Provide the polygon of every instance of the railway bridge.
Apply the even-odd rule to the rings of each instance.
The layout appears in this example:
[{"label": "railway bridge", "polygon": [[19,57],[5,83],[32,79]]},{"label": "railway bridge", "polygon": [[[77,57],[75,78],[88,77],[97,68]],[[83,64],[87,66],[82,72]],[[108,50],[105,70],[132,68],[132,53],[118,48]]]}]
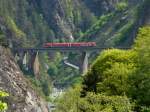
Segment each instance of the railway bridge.
[{"label": "railway bridge", "polygon": [[[15,55],[15,60],[21,64],[25,69],[29,69],[29,68],[33,70],[36,77],[37,75],[38,77],[40,64],[39,61],[39,53],[46,52],[57,52],[57,51],[65,53],[63,52],[78,52],[82,53],[82,56],[80,60],[81,60],[82,66],[80,68],[80,72],[81,70],[84,75],[87,72],[88,68],[88,60],[90,56],[91,53],[95,52],[99,52],[105,49],[113,49],[111,48],[105,47],[89,46],[79,46],[75,47],[77,46],[69,47],[71,46],[65,47],[67,46],[61,47],[63,46],[59,47],[55,47],[41,48],[20,48],[14,49]],[[121,47],[117,47],[117,49],[128,49],[130,48]],[[30,57],[27,62],[27,54]]]}]

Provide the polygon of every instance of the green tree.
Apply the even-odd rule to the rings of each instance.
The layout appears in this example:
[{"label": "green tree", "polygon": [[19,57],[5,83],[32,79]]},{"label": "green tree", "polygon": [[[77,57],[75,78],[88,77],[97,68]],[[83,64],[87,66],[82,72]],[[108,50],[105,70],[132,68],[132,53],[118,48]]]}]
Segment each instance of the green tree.
[{"label": "green tree", "polygon": [[51,77],[51,78],[55,78],[57,75],[58,70],[56,65],[53,63],[52,62],[49,66],[48,73]]},{"label": "green tree", "polygon": [[109,96],[102,94],[98,94],[88,93],[86,97],[85,98],[81,98],[79,104],[79,109],[80,111],[78,112],[131,112],[132,110],[133,103],[132,105],[129,100],[126,96]]},{"label": "green tree", "polygon": [[[134,49],[137,53],[137,59],[136,59],[138,66],[138,68],[135,74],[132,75],[132,77],[130,77],[130,81],[131,87],[129,91],[132,98],[136,100],[139,105],[145,106],[149,106],[150,104],[150,45],[149,47],[150,43],[150,27],[144,27],[140,29],[136,40],[135,42]],[[150,112],[150,109],[149,110]]]},{"label": "green tree", "polygon": [[122,95],[120,96],[126,95],[130,98],[131,98],[132,103],[134,100],[136,103],[135,110],[137,111],[141,111],[146,112],[150,111],[149,104],[150,106],[150,57],[150,48],[149,43],[150,45],[150,38],[149,40],[150,34],[150,27],[145,27],[140,29],[134,46],[132,50],[125,51],[119,50],[108,50],[101,53],[101,54],[93,64],[91,68],[87,74],[84,78],[84,80],[83,85],[84,83],[83,92],[85,96],[88,91],[92,92],[92,91],[96,93],[105,93],[105,94],[110,96],[115,95]]},{"label": "green tree", "polygon": [[88,92],[87,96],[81,98],[80,95],[80,86],[78,87],[74,87],[76,88],[71,89],[66,93],[64,94],[62,98],[60,98],[57,104],[57,106],[58,108],[54,111],[59,112],[115,112],[131,112],[133,106],[134,105],[130,103],[129,99],[125,96],[108,96],[104,94],[94,94],[90,92]]},{"label": "green tree", "polygon": [[76,87],[69,89],[62,97],[58,99],[57,106],[57,108],[55,112],[78,112],[78,108],[80,99],[80,93],[81,87],[80,86],[76,86]]},{"label": "green tree", "polygon": [[135,71],[136,65],[134,62],[136,55],[137,54],[133,51],[126,51],[114,49],[115,50],[107,50],[101,53],[101,54],[93,64],[91,68],[87,74],[84,78],[84,80],[83,84],[85,85],[84,88],[85,91],[93,91],[97,93],[102,93],[104,92],[108,94],[109,95],[123,95],[127,92],[129,85],[128,81],[128,77]]},{"label": "green tree", "polygon": [[[83,83],[82,91],[79,90],[77,91],[74,89],[64,95],[60,101],[59,107],[60,107],[58,112],[68,112],[66,111],[74,112],[78,111],[79,112],[100,112],[98,111],[105,112],[130,112],[134,110],[136,111],[143,112],[149,112],[150,110],[150,69],[150,45],[149,47],[150,41],[150,27],[145,27],[140,29],[136,40],[132,50],[121,50],[115,49],[111,50],[107,50],[101,53],[100,55],[95,61],[92,65],[87,74],[85,75]],[[80,96],[80,92],[83,93],[81,98]],[[134,103],[129,103],[131,102],[136,102]],[[77,97],[76,93],[78,93]]]},{"label": "green tree", "polygon": [[116,10],[119,11],[123,11],[128,7],[128,3],[126,2],[120,2],[116,4]]}]

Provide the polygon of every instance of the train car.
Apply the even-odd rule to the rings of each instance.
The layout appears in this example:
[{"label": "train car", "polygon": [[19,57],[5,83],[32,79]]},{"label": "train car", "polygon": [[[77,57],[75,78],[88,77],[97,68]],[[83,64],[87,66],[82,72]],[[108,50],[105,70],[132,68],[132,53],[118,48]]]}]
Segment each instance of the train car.
[{"label": "train car", "polygon": [[96,43],[94,42],[76,42],[72,43],[68,42],[69,43],[44,43],[43,47],[45,48],[54,47],[89,47],[87,46],[92,47],[96,46]]}]

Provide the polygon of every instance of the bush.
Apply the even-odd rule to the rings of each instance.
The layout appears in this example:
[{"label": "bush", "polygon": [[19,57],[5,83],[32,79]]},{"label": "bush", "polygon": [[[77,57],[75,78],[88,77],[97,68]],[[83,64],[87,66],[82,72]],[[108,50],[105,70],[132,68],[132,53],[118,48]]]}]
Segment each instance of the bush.
[{"label": "bush", "polygon": [[5,92],[0,91],[0,112],[2,112],[6,111],[8,107],[7,104],[1,101],[2,98],[5,97],[9,96],[9,94]]},{"label": "bush", "polygon": [[133,103],[132,105],[129,100],[126,96],[107,96],[103,94],[98,94],[88,93],[86,97],[85,98],[81,98],[81,99],[78,106],[80,111],[78,112],[131,112],[132,110]]}]

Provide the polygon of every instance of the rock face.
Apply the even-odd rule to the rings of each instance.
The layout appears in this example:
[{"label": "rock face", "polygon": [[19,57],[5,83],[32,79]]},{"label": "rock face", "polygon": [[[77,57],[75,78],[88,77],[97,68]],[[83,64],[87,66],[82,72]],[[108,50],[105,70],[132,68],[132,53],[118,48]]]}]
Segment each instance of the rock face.
[{"label": "rock face", "polygon": [[7,100],[8,105],[9,107],[8,112],[48,112],[48,110],[46,106],[47,105],[36,93],[29,85],[30,84],[23,75],[23,73],[22,73],[14,60],[14,59],[9,50],[4,48],[0,46],[0,90],[2,90],[8,92],[10,95]]},{"label": "rock face", "polygon": [[[142,5],[146,1],[150,0],[20,0],[15,0],[12,2],[11,0],[5,1],[7,0],[0,0],[0,16],[0,28],[5,34],[8,39],[13,43],[14,47],[23,46],[42,46],[44,42],[50,41],[51,42],[60,40],[61,41],[70,41],[80,39],[86,39],[86,41],[96,41],[100,45],[98,46],[103,46],[103,44],[107,46],[112,46],[117,43],[117,41],[122,39],[118,38],[122,29],[131,29],[126,27],[131,26],[131,21],[134,25],[132,29],[136,30],[137,30],[139,17],[135,21],[137,14],[136,8]],[[123,40],[123,44],[128,45],[129,41],[135,38],[132,36],[134,31],[131,32],[129,32],[129,36],[127,35]],[[122,7],[126,8],[123,11],[119,12],[117,7],[122,8],[118,4],[124,1],[128,1]],[[144,14],[147,12],[146,16],[145,14],[146,23],[149,23],[149,16],[147,16],[150,10],[146,10]],[[107,18],[106,14],[113,14],[113,16]],[[100,19],[102,15],[106,17],[106,20]],[[25,34],[23,39],[21,34]],[[104,25],[100,25],[100,23],[105,23]]]}]

